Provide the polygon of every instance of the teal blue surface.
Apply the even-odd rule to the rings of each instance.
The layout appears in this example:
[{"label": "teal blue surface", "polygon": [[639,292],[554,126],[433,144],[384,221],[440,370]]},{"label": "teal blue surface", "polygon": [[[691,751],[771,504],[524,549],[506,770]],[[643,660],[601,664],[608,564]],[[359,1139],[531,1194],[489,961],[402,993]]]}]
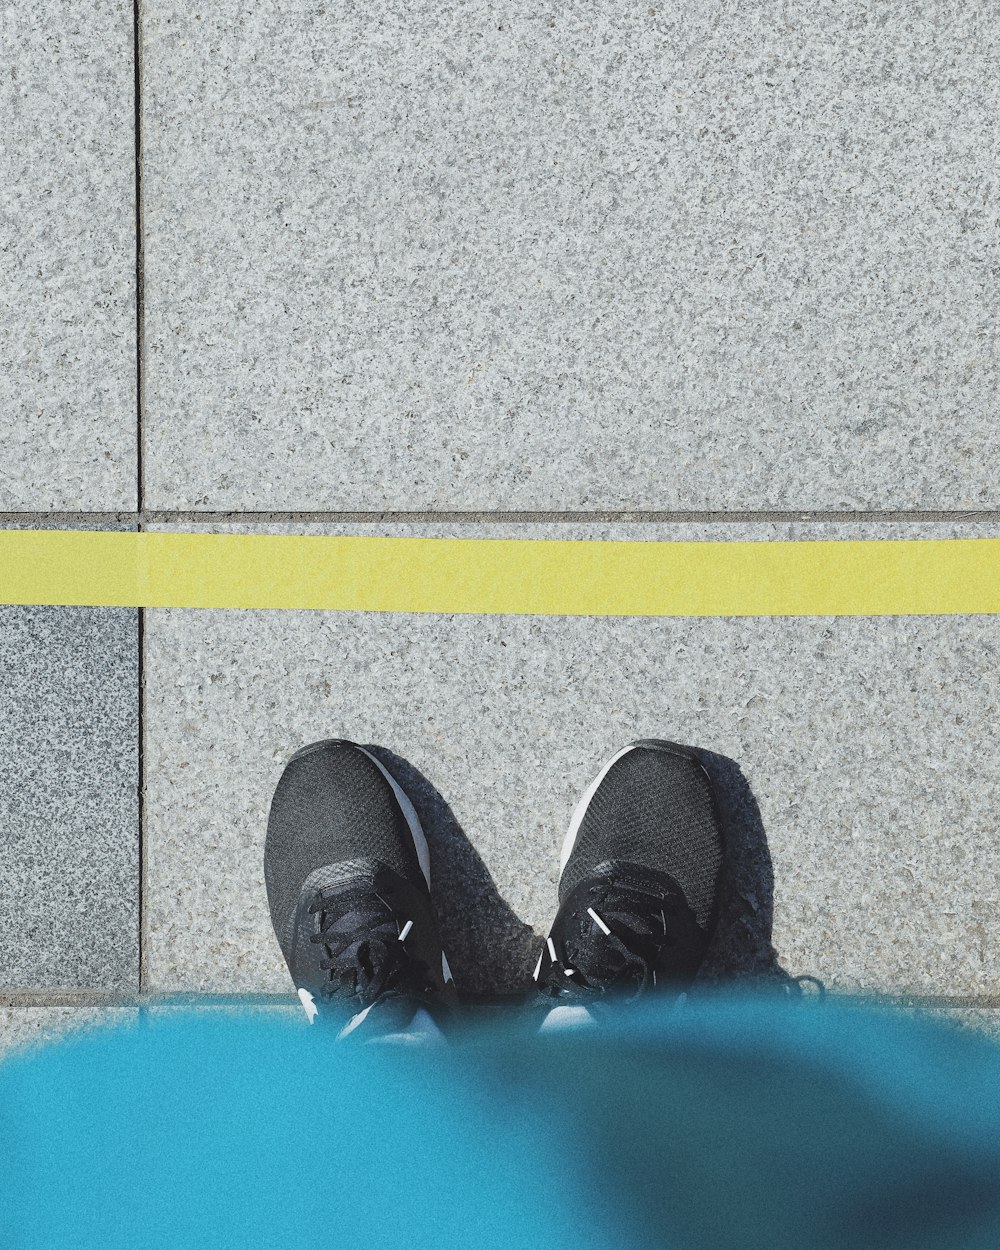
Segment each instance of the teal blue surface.
[{"label": "teal blue surface", "polygon": [[137,1025],[102,1029],[0,1063],[0,1244],[6,1248],[321,1247],[438,1247],[640,1248],[978,1247],[1000,1247],[1000,1047],[987,1039],[900,1017],[830,1003],[728,998],[675,1010],[659,1005],[622,1012],[608,1024],[537,1036],[525,1021],[464,1030],[451,1046],[409,1047],[336,1043],[328,1032],[267,1013],[144,1012]]}]

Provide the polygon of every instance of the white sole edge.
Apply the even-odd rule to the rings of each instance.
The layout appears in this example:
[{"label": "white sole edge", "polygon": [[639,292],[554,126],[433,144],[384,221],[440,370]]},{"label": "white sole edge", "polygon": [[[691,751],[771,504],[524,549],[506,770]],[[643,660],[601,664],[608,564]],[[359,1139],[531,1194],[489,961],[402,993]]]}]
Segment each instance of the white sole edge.
[{"label": "white sole edge", "polygon": [[587,809],[597,789],[613,765],[626,754],[639,747],[641,743],[632,743],[620,750],[610,758],[587,788],[574,811],[568,830],[563,843],[560,861],[560,878],[572,853],[578,833]]},{"label": "white sole edge", "polygon": [[341,1029],[337,1035],[337,1041],[341,1040],[347,1036],[357,1028],[364,1020],[372,1009],[375,1004],[371,1004],[364,1008],[349,1020],[345,1026]]},{"label": "white sole edge", "polygon": [[373,762],[390,784],[408,825],[421,871],[429,889],[431,881],[429,848],[418,816],[409,797],[381,762],[371,753],[359,745],[357,749]]}]

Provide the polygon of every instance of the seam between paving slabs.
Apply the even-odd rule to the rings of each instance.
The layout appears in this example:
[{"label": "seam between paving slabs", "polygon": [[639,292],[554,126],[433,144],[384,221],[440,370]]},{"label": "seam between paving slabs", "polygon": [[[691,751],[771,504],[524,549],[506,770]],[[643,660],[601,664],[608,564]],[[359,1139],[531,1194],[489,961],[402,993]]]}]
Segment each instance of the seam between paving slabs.
[{"label": "seam between paving slabs", "polygon": [[826,522],[931,522],[1000,521],[1000,511],[807,511],[747,510],[727,512],[699,511],[631,511],[627,510],[561,511],[446,511],[233,511],[149,510],[143,514],[145,524],[168,523],[256,522],[261,523],[405,523],[428,522],[503,523],[671,523]]},{"label": "seam between paving slabs", "polygon": [[486,524],[547,523],[581,524],[586,523],[718,523],[738,525],[749,523],[869,523],[1000,522],[1000,511],[885,511],[765,511],[701,512],[656,511],[642,512],[615,510],[548,512],[486,511],[366,511],[206,511],[141,509],[133,512],[0,512],[0,524],[36,521],[40,527],[65,524],[96,525],[103,521],[116,525],[129,523],[141,530],[156,524],[258,523],[263,524],[299,523],[304,524],[357,523],[373,524],[450,523]]},{"label": "seam between paving slabs", "polygon": [[134,136],[135,296],[135,333],[136,487],[136,506],[141,526],[145,495],[144,464],[145,328],[143,164],[142,109],[142,61],[140,0],[133,0]]},{"label": "seam between paving slabs", "polygon": [[[124,994],[107,991],[85,990],[74,991],[24,990],[0,994],[0,1009],[68,1007],[144,1007],[149,1006],[190,1007],[255,1007],[298,1006],[298,999],[291,993],[270,992],[216,993],[193,991],[158,992],[149,989],[136,994]],[[844,1002],[903,1009],[1000,1010],[1000,995],[965,996],[889,994],[827,990],[825,996]],[[806,993],[800,1001],[819,1002],[824,999],[820,994]],[[503,996],[483,1001],[485,1005],[503,1006],[506,1000]],[[508,998],[512,1005],[521,1002],[519,996],[513,995]]]},{"label": "seam between paving slabs", "polygon": [[[133,0],[134,139],[135,279],[135,322],[136,506],[136,529],[141,532],[144,526],[145,463],[144,458],[145,339],[144,233],[142,104],[143,78],[140,0]],[[141,994],[148,982],[148,928],[145,904],[147,867],[145,813],[145,679],[146,671],[145,610],[141,606],[137,611],[137,827],[138,878],[137,893],[138,988]]]}]

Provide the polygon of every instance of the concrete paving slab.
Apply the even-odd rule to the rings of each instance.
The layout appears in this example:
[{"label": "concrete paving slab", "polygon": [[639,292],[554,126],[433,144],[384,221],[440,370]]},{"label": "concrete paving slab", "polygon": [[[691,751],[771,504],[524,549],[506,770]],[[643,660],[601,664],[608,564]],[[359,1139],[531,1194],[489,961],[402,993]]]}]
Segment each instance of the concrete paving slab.
[{"label": "concrete paving slab", "polygon": [[981,1033],[1000,1043],[1000,1008],[945,1008],[919,1012],[929,1016],[937,1023]]},{"label": "concrete paving slab", "polygon": [[250,998],[241,1003],[237,997],[226,1003],[212,1002],[199,1002],[196,997],[187,1003],[164,1002],[153,1000],[143,1008],[144,1018],[152,1024],[160,1020],[168,1020],[178,1012],[203,1014],[211,1017],[224,1013],[242,1018],[262,1014],[269,1019],[282,1016],[289,1022],[306,1029],[310,1027],[310,1022],[299,1001],[290,994],[287,1002],[263,1004]]},{"label": "concrete paving slab", "polygon": [[80,510],[108,512],[136,507],[136,405],[133,3],[128,0],[91,0],[84,6],[30,2],[4,9],[4,47],[12,51],[0,83],[4,138],[0,154],[0,361],[0,511]]},{"label": "concrete paving slab", "polygon": [[[156,610],[148,614],[146,754],[147,913],[150,984],[159,989],[282,990],[289,986],[266,910],[261,858],[268,805],[283,763],[302,744],[333,735],[377,745],[413,795],[431,843],[438,906],[451,964],[461,987],[480,993],[523,986],[555,909],[558,849],[578,796],[611,752],[638,736],[665,737],[705,748],[733,847],[724,923],[709,975],[813,975],[838,988],[971,996],[997,994],[1000,757],[995,746],[1000,626],[994,618],[608,619]],[[737,538],[996,535],[997,526],[813,526],[523,526],[519,536]],[[499,536],[513,529],[450,525],[393,532]]]},{"label": "concrete paving slab", "polygon": [[606,0],[577,13],[518,0],[500,10],[479,0],[312,4],[144,2],[148,502],[154,508],[339,510],[502,509],[962,509],[1000,505],[998,395],[995,172],[1000,156],[1000,25],[987,5],[918,3],[874,8],[861,0],[818,6],[805,0],[707,0],[642,8]]},{"label": "concrete paving slab", "polygon": [[139,848],[138,841],[138,614],[133,609],[32,607],[0,607],[0,886],[0,989],[100,989],[129,991],[138,987]]},{"label": "concrete paving slab", "polygon": [[132,1008],[114,1007],[23,1006],[10,1008],[0,1008],[0,1060],[28,1048],[57,1041],[77,1031],[124,1023],[128,1019],[137,1019],[137,1012]]},{"label": "concrete paving slab", "polygon": [[[212,1002],[198,1002],[196,998],[185,1004],[154,1002],[142,1009],[142,1020],[151,1025],[179,1011],[214,1016],[223,1011],[244,1018],[261,1012],[270,1017],[277,1012],[291,1024],[306,1030],[311,1026],[299,1002],[290,995],[288,1003],[263,1005],[249,998],[244,1004],[236,1000],[223,1005]],[[905,1014],[929,1019],[937,1024],[981,1034],[1000,1042],[1000,1008],[925,1007],[921,1008],[895,1008]],[[506,1005],[497,1000],[477,1007],[466,1017],[484,1023],[491,1020],[498,1024],[508,1023],[520,1005]],[[3,1018],[0,1014],[0,1055],[3,1047]],[[511,1004],[519,1004],[520,1000],[514,998]]]}]

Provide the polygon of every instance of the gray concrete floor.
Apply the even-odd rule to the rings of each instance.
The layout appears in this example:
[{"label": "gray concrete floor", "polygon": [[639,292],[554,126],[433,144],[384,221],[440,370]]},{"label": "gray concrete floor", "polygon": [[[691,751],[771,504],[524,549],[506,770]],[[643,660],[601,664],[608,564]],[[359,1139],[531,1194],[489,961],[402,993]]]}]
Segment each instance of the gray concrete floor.
[{"label": "gray concrete floor", "polygon": [[[27,72],[0,82],[0,100],[16,136],[0,158],[0,204],[18,242],[0,256],[7,301],[0,305],[0,524],[666,539],[997,536],[997,388],[996,199],[999,20],[982,6],[909,5],[884,15],[861,3],[689,4],[638,11],[604,0],[578,19],[516,3],[501,19],[480,3],[354,6],[216,4],[210,11],[154,0],[103,0],[77,15],[30,6],[12,34]],[[290,989],[266,918],[260,857],[267,803],[284,758],[305,741],[338,734],[378,745],[410,785],[430,833],[443,928],[460,982],[475,992],[519,987],[554,908],[557,848],[577,795],[610,752],[637,735],[669,736],[701,747],[717,781],[734,845],[724,923],[707,975],[815,976],[835,990],[887,993],[989,1028],[1000,1005],[1000,771],[997,619],[610,620],[8,608],[0,620],[0,1045],[51,1035],[105,1005],[174,994],[281,997]]]}]

